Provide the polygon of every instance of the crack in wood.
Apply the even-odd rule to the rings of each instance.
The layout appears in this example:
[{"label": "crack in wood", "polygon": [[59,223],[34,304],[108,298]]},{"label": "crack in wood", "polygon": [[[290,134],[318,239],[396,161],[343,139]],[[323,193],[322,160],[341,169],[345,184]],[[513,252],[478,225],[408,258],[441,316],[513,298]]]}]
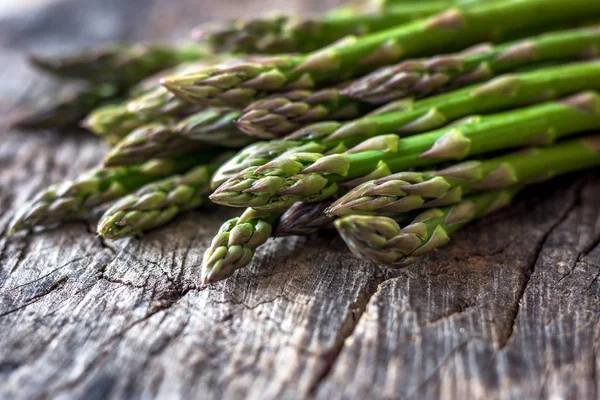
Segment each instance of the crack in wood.
[{"label": "crack in wood", "polygon": [[598,281],[600,277],[600,268],[598,272],[595,276],[590,283],[591,284],[587,287],[586,291],[590,291],[592,288]]},{"label": "crack in wood", "polygon": [[581,200],[583,187],[583,180],[580,180],[574,187],[575,194],[573,199],[565,209],[542,236],[537,245],[535,251],[532,261],[523,272],[524,280],[520,287],[515,304],[515,308],[511,316],[508,328],[508,334],[504,339],[500,338],[498,345],[498,351],[505,348],[516,330],[516,322],[521,309],[521,303],[523,302],[527,288],[534,273],[538,262],[547,240],[557,227],[561,225],[568,217],[573,210],[581,204]]},{"label": "crack in wood", "polygon": [[366,310],[367,307],[372,298],[380,291],[382,284],[394,278],[389,276],[378,276],[375,272],[374,276],[363,292],[359,294],[355,302],[350,305],[347,317],[340,326],[335,342],[330,350],[321,355],[325,362],[325,364],[320,372],[309,386],[308,392],[311,397],[315,396],[319,388],[327,378],[331,372],[341,353],[346,343],[346,341],[354,332]]},{"label": "crack in wood", "polygon": [[599,245],[600,247],[600,236],[599,234],[596,238],[581,251],[580,255],[582,258],[587,256],[591,254]]},{"label": "crack in wood", "polygon": [[449,351],[446,355],[438,364],[434,369],[425,379],[418,383],[413,391],[403,398],[407,400],[418,394],[420,390],[424,387],[436,377],[438,376],[440,371],[458,354],[464,350],[471,341],[476,340],[481,341],[481,338],[477,336],[473,336],[468,338],[464,341]]},{"label": "crack in wood", "polygon": [[422,328],[428,328],[433,326],[440,322],[450,318],[456,315],[462,314],[468,311],[474,310],[475,312],[478,308],[477,306],[473,306],[459,299],[455,307],[447,312],[434,318],[430,320],[426,321]]},{"label": "crack in wood", "polygon": [[17,307],[15,307],[4,312],[0,313],[0,318],[7,316],[16,312],[24,309],[31,305],[36,303],[49,294],[58,289],[68,280],[67,276],[63,276],[54,282],[48,287],[44,289],[40,292],[29,298],[25,300],[25,303]]},{"label": "crack in wood", "polygon": [[292,303],[293,301],[285,296],[284,294],[281,294],[269,299],[255,303],[257,304],[249,305],[242,301],[235,300],[215,301],[212,303],[219,304],[226,304],[239,305],[248,310],[253,310],[263,305],[270,304],[280,299],[282,299],[288,302]]},{"label": "crack in wood", "polygon": [[574,257],[572,262],[570,263],[568,271],[559,279],[557,283],[562,283],[562,281],[570,276],[575,270],[578,264],[582,254],[581,252],[578,252],[576,256]]},{"label": "crack in wood", "polygon": [[96,254],[88,254],[83,256],[76,258],[56,268],[37,278],[27,282],[10,288],[6,288],[7,291],[16,290],[40,281],[61,270],[73,264],[93,256]]}]

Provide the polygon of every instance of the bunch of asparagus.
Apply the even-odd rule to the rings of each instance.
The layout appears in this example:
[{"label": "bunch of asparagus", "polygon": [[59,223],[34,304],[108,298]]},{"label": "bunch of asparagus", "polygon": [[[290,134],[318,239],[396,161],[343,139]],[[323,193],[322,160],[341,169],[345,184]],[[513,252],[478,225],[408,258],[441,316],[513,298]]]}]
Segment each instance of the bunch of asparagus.
[{"label": "bunch of asparagus", "polygon": [[167,223],[179,213],[200,207],[208,199],[219,205],[244,208],[240,216],[224,223],[204,255],[202,281],[209,284],[226,278],[250,263],[256,250],[272,236],[305,235],[330,227],[335,228],[355,256],[391,267],[401,267],[447,243],[453,233],[475,219],[509,205],[523,187],[559,175],[600,166],[600,110],[600,29],[593,24],[600,18],[600,3],[586,0],[367,0],[312,16],[274,15],[207,25],[194,30],[192,43],[116,46],[70,57],[34,57],[34,64],[64,78],[79,78],[96,94],[99,87],[112,88],[86,102],[78,95],[18,125],[42,128],[85,117],[81,124],[112,146],[101,167],[44,190],[14,216],[11,232],[83,217],[98,207],[106,207],[97,227],[99,235],[112,239],[139,234]]}]

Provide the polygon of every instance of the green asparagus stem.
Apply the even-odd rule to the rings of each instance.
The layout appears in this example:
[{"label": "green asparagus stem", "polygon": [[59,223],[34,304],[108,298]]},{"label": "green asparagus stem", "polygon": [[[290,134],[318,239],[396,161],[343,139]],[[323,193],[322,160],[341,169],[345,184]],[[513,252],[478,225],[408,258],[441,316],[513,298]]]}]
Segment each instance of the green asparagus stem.
[{"label": "green asparagus stem", "polygon": [[112,83],[124,87],[128,87],[155,73],[175,66],[184,62],[197,60],[209,57],[211,53],[204,46],[191,42],[175,44],[160,43],[125,45],[118,44],[97,48],[90,51],[83,51],[75,55],[63,57],[46,57],[35,55],[30,58],[31,63],[39,68],[63,77],[78,78],[100,83]]},{"label": "green asparagus stem", "polygon": [[348,9],[343,13],[334,13],[305,17],[298,15],[270,15],[249,19],[242,19],[208,24],[195,29],[192,35],[195,39],[210,46],[216,51],[231,51],[247,53],[259,53],[304,52],[316,50],[349,35],[362,35],[383,30],[443,11],[452,5],[449,0],[434,1],[392,2],[375,2],[352,10]]},{"label": "green asparagus stem", "polygon": [[435,249],[448,243],[451,235],[473,220],[508,206],[520,188],[516,187],[497,191],[488,192],[468,198],[455,205],[440,209],[435,208],[425,211],[416,217],[411,224],[402,229],[394,219],[381,216],[370,216],[352,215],[336,220],[334,224],[339,233],[349,248],[356,257],[393,268],[400,268],[414,262],[419,257],[431,252]]},{"label": "green asparagus stem", "polygon": [[122,198],[109,208],[101,218],[98,224],[98,233],[105,238],[115,239],[135,235],[166,224],[180,213],[201,206],[210,191],[210,177],[224,157],[219,157],[216,161],[209,164],[195,167],[183,175],[177,175],[169,177],[163,180],[145,185],[136,192]]},{"label": "green asparagus stem", "polygon": [[496,46],[488,44],[480,45],[457,54],[438,56],[428,59],[408,60],[396,65],[382,68],[360,79],[342,90],[343,94],[352,98],[376,104],[381,104],[394,100],[411,96],[422,97],[441,91],[447,91],[477,82],[488,80],[494,76],[536,64],[551,62],[575,60],[584,57],[596,57],[600,51],[600,29],[595,27],[554,32]]},{"label": "green asparagus stem", "polygon": [[175,96],[162,88],[158,88],[120,105],[108,105],[100,108],[91,113],[84,121],[82,125],[87,129],[113,143],[123,138],[136,129],[146,124],[154,122],[161,123],[169,123],[199,111],[201,107],[189,103]]},{"label": "green asparagus stem", "polygon": [[210,157],[209,153],[191,155],[171,160],[153,160],[139,166],[114,168],[98,168],[82,174],[75,179],[51,186],[41,191],[27,204],[17,212],[9,226],[9,233],[38,226],[48,226],[71,219],[82,217],[95,207],[119,198],[131,192],[148,183],[185,171]]},{"label": "green asparagus stem", "polygon": [[220,186],[210,197],[213,202],[234,207],[250,207],[266,210],[288,206],[294,201],[320,201],[330,197],[338,192],[340,184],[355,186],[368,180],[380,178],[397,172],[434,165],[451,160],[461,160],[470,156],[532,144],[549,144],[561,137],[594,129],[600,128],[600,96],[595,92],[586,92],[564,100],[545,103],[508,112],[481,117],[479,122],[453,126],[402,139],[399,135],[391,134],[367,140],[343,154],[325,156],[321,153],[298,153],[276,159],[260,167],[249,168]]},{"label": "green asparagus stem", "polygon": [[260,142],[250,145],[241,151],[221,166],[213,176],[211,186],[214,190],[226,181],[249,167],[257,167],[265,164],[277,157],[302,152],[322,152],[324,147],[318,143],[310,142],[303,145],[295,141],[282,141]]},{"label": "green asparagus stem", "polygon": [[310,235],[330,226],[332,227],[333,218],[326,215],[324,211],[333,204],[331,200],[324,200],[326,201],[315,203],[308,203],[296,202],[282,215],[272,235],[276,237],[289,236],[296,236],[294,235],[305,236]]},{"label": "green asparagus stem", "polygon": [[116,98],[120,93],[119,89],[114,85],[110,84],[98,84],[94,85],[78,85],[74,87],[69,87],[66,91],[62,92],[53,100],[51,104],[36,110],[12,122],[11,126],[20,129],[32,129],[30,130],[73,127],[93,109],[105,102]]},{"label": "green asparagus stem", "polygon": [[[93,132],[105,136],[108,142],[114,142],[128,133],[131,129],[154,119],[163,119],[170,116],[175,117],[191,109],[196,110],[198,106],[192,106],[177,98],[160,86],[160,79],[167,73],[163,71],[147,77],[129,90],[129,94],[136,98],[131,100],[122,107],[112,104],[100,108],[90,115],[83,125]],[[40,129],[73,126],[95,109],[104,104],[112,102],[126,92],[127,86],[111,83],[101,83],[95,84],[87,82],[77,86],[60,95],[52,105],[22,119],[15,122],[14,126],[26,129]],[[199,63],[199,61],[180,64],[169,70],[169,74],[176,73],[185,73],[205,67],[226,57],[212,56]]]},{"label": "green asparagus stem", "polygon": [[535,148],[481,161],[468,161],[437,171],[424,173],[416,172],[402,172],[361,184],[336,201],[326,212],[331,215],[339,217],[350,215],[383,215],[392,216],[421,208],[439,207],[460,202],[464,196],[476,191],[500,189],[533,181],[543,180],[570,172],[592,168],[600,165],[600,136],[591,136],[559,143],[549,147]]},{"label": "green asparagus stem", "polygon": [[[112,105],[101,108],[91,113],[83,123],[84,127],[95,133],[104,137],[109,143],[113,144],[126,136],[135,129],[149,123],[171,123],[201,111],[203,107],[188,102],[176,96],[160,86],[152,86],[161,80],[151,76],[147,81],[141,83],[133,90],[141,94],[120,105]],[[211,65],[217,61],[226,65],[230,65],[246,60],[263,59],[259,56],[250,56],[237,60],[233,60],[227,56],[214,56],[201,62],[185,63],[174,68],[175,73],[184,73]]]},{"label": "green asparagus stem", "polygon": [[262,99],[248,105],[237,122],[238,127],[243,131],[252,136],[264,139],[270,139],[284,136],[308,124],[325,120],[347,120],[359,117],[370,111],[373,107],[361,102],[352,100],[340,94],[340,89],[330,88],[317,91],[297,90]]},{"label": "green asparagus stem", "polygon": [[105,166],[113,166],[137,164],[153,158],[169,158],[211,147],[239,148],[245,146],[254,141],[254,139],[244,134],[237,129],[234,123],[240,112],[222,109],[208,108],[178,122],[173,124],[150,123],[137,129],[116,144],[104,160]]},{"label": "green asparagus stem", "polygon": [[213,240],[211,245],[204,254],[202,276],[203,283],[207,284],[228,278],[238,269],[245,267],[252,259],[257,248],[266,242],[271,235],[274,226],[284,210],[271,211],[269,212],[247,209],[243,214],[224,223]]},{"label": "green asparagus stem", "polygon": [[378,67],[413,57],[420,57],[460,50],[486,39],[496,41],[524,30],[542,29],[550,24],[565,23],[578,18],[592,18],[600,16],[600,3],[587,0],[508,0],[467,6],[457,6],[435,16],[359,38],[349,38],[315,52],[299,56],[281,56],[268,58],[262,62],[242,63],[233,67],[215,67],[188,74],[163,79],[163,85],[178,95],[190,101],[218,106],[244,107],[252,101],[276,91],[319,88],[328,83],[344,81],[358,74],[372,71]]},{"label": "green asparagus stem", "polygon": [[406,136],[442,127],[448,123],[472,115],[496,112],[547,99],[560,97],[587,89],[600,89],[600,62],[596,61],[542,69],[531,72],[502,76],[489,82],[415,102],[407,101],[398,101],[377,110],[371,115],[348,123],[328,122],[313,124],[290,135],[284,140],[257,143],[243,150],[220,168],[213,177],[212,187],[216,188],[225,181],[249,167],[259,167],[286,152],[314,152],[331,153],[342,152],[358,144],[365,139],[393,132]]},{"label": "green asparagus stem", "polygon": [[324,209],[332,203],[328,201],[318,203],[296,203],[281,215],[282,211],[264,212],[248,209],[244,213],[239,219],[235,218],[225,223],[213,241],[212,247],[205,252],[203,275],[204,283],[213,283],[231,276],[235,270],[242,268],[249,264],[253,257],[256,249],[263,244],[272,236],[278,237],[299,235],[306,236],[332,225],[333,219],[324,214]]}]

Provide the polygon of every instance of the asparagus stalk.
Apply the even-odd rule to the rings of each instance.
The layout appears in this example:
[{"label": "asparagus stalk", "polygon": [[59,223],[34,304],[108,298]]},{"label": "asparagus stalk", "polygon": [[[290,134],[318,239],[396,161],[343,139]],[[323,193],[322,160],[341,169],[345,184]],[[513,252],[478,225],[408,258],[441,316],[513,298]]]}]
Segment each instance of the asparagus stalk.
[{"label": "asparagus stalk", "polygon": [[[341,152],[358,144],[365,139],[394,132],[404,136],[426,131],[444,126],[449,122],[475,114],[482,114],[501,111],[543,99],[559,97],[587,89],[600,89],[600,62],[596,61],[542,69],[531,72],[502,76],[484,84],[477,85],[415,102],[407,101],[399,101],[379,109],[372,115],[346,123],[328,122],[314,124],[300,130],[282,140],[265,143],[259,142],[242,151],[221,167],[213,177],[212,186],[216,188],[225,181],[248,167],[261,166],[285,152],[302,151],[329,153]],[[310,143],[311,149],[298,147]]]},{"label": "asparagus stalk", "polygon": [[[161,117],[160,111],[167,116],[169,112],[177,116],[177,107],[185,109],[192,107],[160,87],[160,78],[165,75],[165,71],[147,77],[128,90],[135,98],[125,104],[126,109],[114,104],[109,104],[96,110],[83,124],[91,131],[103,135],[113,142],[131,131],[132,127],[136,127],[152,118],[154,113]],[[73,126],[95,109],[104,104],[113,101],[124,93],[128,86],[115,83],[93,83],[87,82],[83,85],[78,85],[60,94],[53,104],[21,119],[12,124],[17,127],[27,129],[40,129]],[[209,60],[216,61],[217,57],[213,56],[201,62],[183,63],[170,70],[170,73],[183,73],[210,65]]]},{"label": "asparagus stalk", "polygon": [[284,236],[307,235],[314,233],[321,229],[332,225],[333,219],[324,214],[324,209],[331,204],[330,200],[321,203],[311,204],[298,202],[284,212],[280,210],[270,211],[259,211],[249,208],[239,217],[234,218],[224,223],[212,242],[211,247],[207,249],[204,256],[202,278],[205,284],[213,283],[230,277],[236,270],[246,267],[251,261],[257,248],[264,244],[272,236],[280,237]]},{"label": "asparagus stalk", "polygon": [[259,211],[249,208],[239,217],[234,218],[224,223],[206,251],[203,258],[202,279],[203,283],[207,284],[228,278],[238,269],[245,267],[252,259],[257,248],[266,242],[271,235],[274,226],[284,210],[267,211]]},{"label": "asparagus stalk", "polygon": [[246,147],[228,161],[221,166],[213,176],[211,183],[211,187],[215,189],[225,182],[229,179],[250,167],[257,167],[265,164],[277,157],[291,154],[306,152],[322,152],[326,149],[323,145],[313,142],[302,144],[296,141],[282,141],[259,142]]},{"label": "asparagus stalk", "polygon": [[115,239],[135,235],[166,224],[181,212],[196,208],[202,205],[205,198],[210,192],[210,177],[224,157],[219,157],[216,161],[209,164],[195,167],[183,175],[174,175],[163,180],[145,185],[136,192],[122,198],[110,207],[101,218],[98,225],[98,233],[105,238]]},{"label": "asparagus stalk", "polygon": [[331,200],[314,203],[308,203],[296,202],[282,215],[273,233],[274,237],[291,236],[295,235],[304,236],[312,234],[326,227],[332,226],[333,219],[325,214],[325,210],[333,204]]},{"label": "asparagus stalk", "polygon": [[13,127],[21,129],[28,129],[35,130],[40,129],[63,128],[74,126],[92,110],[100,105],[104,102],[112,100],[119,95],[120,91],[115,85],[109,84],[97,84],[95,85],[77,85],[62,92],[49,105],[38,109],[12,122]]},{"label": "asparagus stalk", "polygon": [[[175,96],[164,88],[156,85],[161,80],[151,76],[146,81],[139,84],[134,91],[140,94],[121,105],[110,105],[99,109],[90,114],[83,124],[89,130],[104,137],[113,144],[126,136],[135,129],[149,123],[171,123],[177,120],[191,115],[200,111],[202,107],[195,105]],[[177,73],[184,73],[191,70],[204,67],[215,62],[222,62],[230,65],[239,62],[224,56],[211,58],[202,62],[186,63],[178,66],[173,70]],[[262,59],[257,56],[249,56],[240,60],[246,60]]]},{"label": "asparagus stalk", "polygon": [[386,29],[443,11],[452,5],[448,0],[441,1],[383,2],[374,2],[352,9],[348,8],[342,13],[337,12],[305,17],[298,15],[284,15],[278,14],[249,19],[241,19],[204,25],[192,31],[193,38],[212,47],[216,51],[231,51],[247,53],[261,53],[304,52],[316,50],[349,35],[362,35]]},{"label": "asparagus stalk", "polygon": [[444,208],[434,208],[427,210],[420,214],[407,226],[401,228],[395,220],[385,216],[372,216],[352,215],[336,220],[334,224],[340,235],[354,255],[358,258],[375,262],[393,268],[400,268],[413,262],[419,257],[431,252],[435,249],[448,243],[451,235],[469,223],[476,219],[510,205],[520,187],[487,192],[466,199],[457,204]]},{"label": "asparagus stalk", "polygon": [[339,89],[329,88],[317,91],[298,90],[276,95],[254,102],[247,106],[237,122],[238,128],[250,135],[264,139],[270,139],[284,136],[308,124],[325,120],[347,120],[359,117],[370,111],[372,107],[364,103],[352,100],[341,94]]},{"label": "asparagus stalk", "polygon": [[483,117],[479,122],[449,127],[402,139],[399,135],[391,134],[367,140],[343,154],[325,156],[321,153],[300,153],[278,158],[260,167],[249,168],[220,186],[210,197],[213,202],[234,207],[250,207],[266,210],[288,206],[294,201],[320,201],[330,197],[338,192],[340,184],[355,186],[360,183],[410,169],[429,166],[452,160],[460,160],[470,156],[532,144],[549,144],[558,138],[600,127],[600,96],[595,92],[586,92],[560,101],[556,101]]},{"label": "asparagus stalk", "polygon": [[168,123],[199,111],[202,108],[189,103],[175,96],[162,88],[158,88],[122,104],[113,104],[102,107],[91,113],[82,123],[85,128],[113,143],[123,138],[136,129],[151,122]]},{"label": "asparagus stalk", "polygon": [[82,174],[73,180],[50,186],[40,192],[27,204],[17,211],[9,226],[9,233],[38,226],[46,226],[83,216],[89,212],[95,207],[119,198],[131,192],[148,183],[185,171],[210,157],[207,153],[186,156],[175,159],[153,160],[138,166],[111,168],[98,168]]},{"label": "asparagus stalk", "polygon": [[242,107],[259,98],[276,91],[319,88],[328,83],[343,81],[358,74],[369,72],[378,67],[413,57],[429,56],[445,52],[460,50],[486,39],[496,41],[525,29],[542,29],[550,24],[569,21],[580,18],[593,18],[600,15],[600,3],[587,0],[507,0],[466,6],[456,6],[443,13],[394,28],[358,38],[348,38],[343,41],[317,51],[298,56],[281,56],[268,58],[260,62],[242,63],[232,67],[215,67],[188,74],[163,79],[163,85],[180,96],[194,102],[219,106]]},{"label": "asparagus stalk", "polygon": [[193,42],[176,44],[166,43],[135,44],[131,45],[121,44],[110,45],[94,49],[90,51],[86,50],[74,55],[62,57],[47,57],[36,55],[30,57],[31,63],[41,69],[63,77],[77,78],[99,83],[112,83],[124,87],[128,87],[155,73],[175,66],[184,62],[193,61],[209,57],[211,53],[205,47]]},{"label": "asparagus stalk", "polygon": [[238,111],[208,108],[182,120],[177,123],[169,124],[153,123],[145,125],[135,130],[115,145],[103,161],[106,166],[113,166],[137,164],[156,157],[174,157],[209,147],[239,148],[245,146],[254,141],[251,137],[246,136],[238,130],[233,122],[239,115]]},{"label": "asparagus stalk", "polygon": [[422,173],[418,172],[402,172],[361,184],[339,199],[326,210],[328,214],[339,217],[350,215],[385,215],[392,216],[421,208],[439,207],[460,202],[467,195],[475,191],[500,189],[529,182],[542,180],[566,173],[600,166],[600,136],[592,136],[562,142],[549,147],[535,148],[525,151],[521,151],[482,161],[467,161],[438,171]]},{"label": "asparagus stalk", "polygon": [[554,32],[496,46],[488,44],[480,45],[457,54],[438,56],[429,59],[409,60],[393,66],[384,67],[358,80],[341,91],[343,94],[352,98],[376,104],[380,104],[408,96],[423,97],[435,92],[446,91],[477,82],[488,80],[494,76],[538,63],[574,60],[586,56],[596,57],[600,49],[600,29],[595,27]]}]

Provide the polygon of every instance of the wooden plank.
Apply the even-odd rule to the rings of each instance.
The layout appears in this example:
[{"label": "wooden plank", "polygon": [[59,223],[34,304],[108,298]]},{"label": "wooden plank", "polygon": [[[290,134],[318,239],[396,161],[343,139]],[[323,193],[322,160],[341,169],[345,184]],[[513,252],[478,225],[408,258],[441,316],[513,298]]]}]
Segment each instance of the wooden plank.
[{"label": "wooden plank", "polygon": [[598,245],[600,213],[597,196],[600,191],[600,178],[590,177],[572,184],[563,178],[557,191],[553,185],[544,186],[537,200],[532,190],[527,194],[533,199],[520,201],[516,208],[480,222],[458,235],[452,247],[410,268],[400,277],[385,281],[370,302],[356,329],[348,339],[331,373],[319,388],[319,398],[371,397],[398,398],[564,398],[568,399],[597,398],[597,374],[600,303],[598,277],[600,273],[600,249]]},{"label": "wooden plank", "polygon": [[[600,338],[600,219],[597,195],[600,191],[599,175],[591,173],[577,179],[572,176],[529,190],[514,208],[469,227],[448,247],[404,271],[391,272],[353,259],[332,232],[309,238],[275,239],[259,251],[255,263],[228,280],[206,288],[198,282],[198,269],[203,251],[221,222],[236,212],[211,208],[183,215],[167,227],[134,239],[103,241],[94,234],[94,220],[73,223],[31,235],[0,238],[0,398],[274,398],[482,398],[600,398],[597,388]],[[283,4],[274,0],[204,0],[201,7],[191,0],[174,5],[166,0],[98,3],[86,0],[59,4],[50,11],[0,24],[0,130],[0,231],[4,231],[12,211],[43,186],[73,176],[96,163],[105,151],[95,138],[79,133],[41,133],[9,132],[6,128],[7,117],[23,111],[57,85],[26,67],[21,52],[79,47],[109,36],[134,38],[176,35],[203,20]],[[79,30],[106,15],[104,24],[63,44],[70,31],[52,19],[67,15],[80,15]],[[286,2],[288,9],[318,9],[328,2]]]}]

